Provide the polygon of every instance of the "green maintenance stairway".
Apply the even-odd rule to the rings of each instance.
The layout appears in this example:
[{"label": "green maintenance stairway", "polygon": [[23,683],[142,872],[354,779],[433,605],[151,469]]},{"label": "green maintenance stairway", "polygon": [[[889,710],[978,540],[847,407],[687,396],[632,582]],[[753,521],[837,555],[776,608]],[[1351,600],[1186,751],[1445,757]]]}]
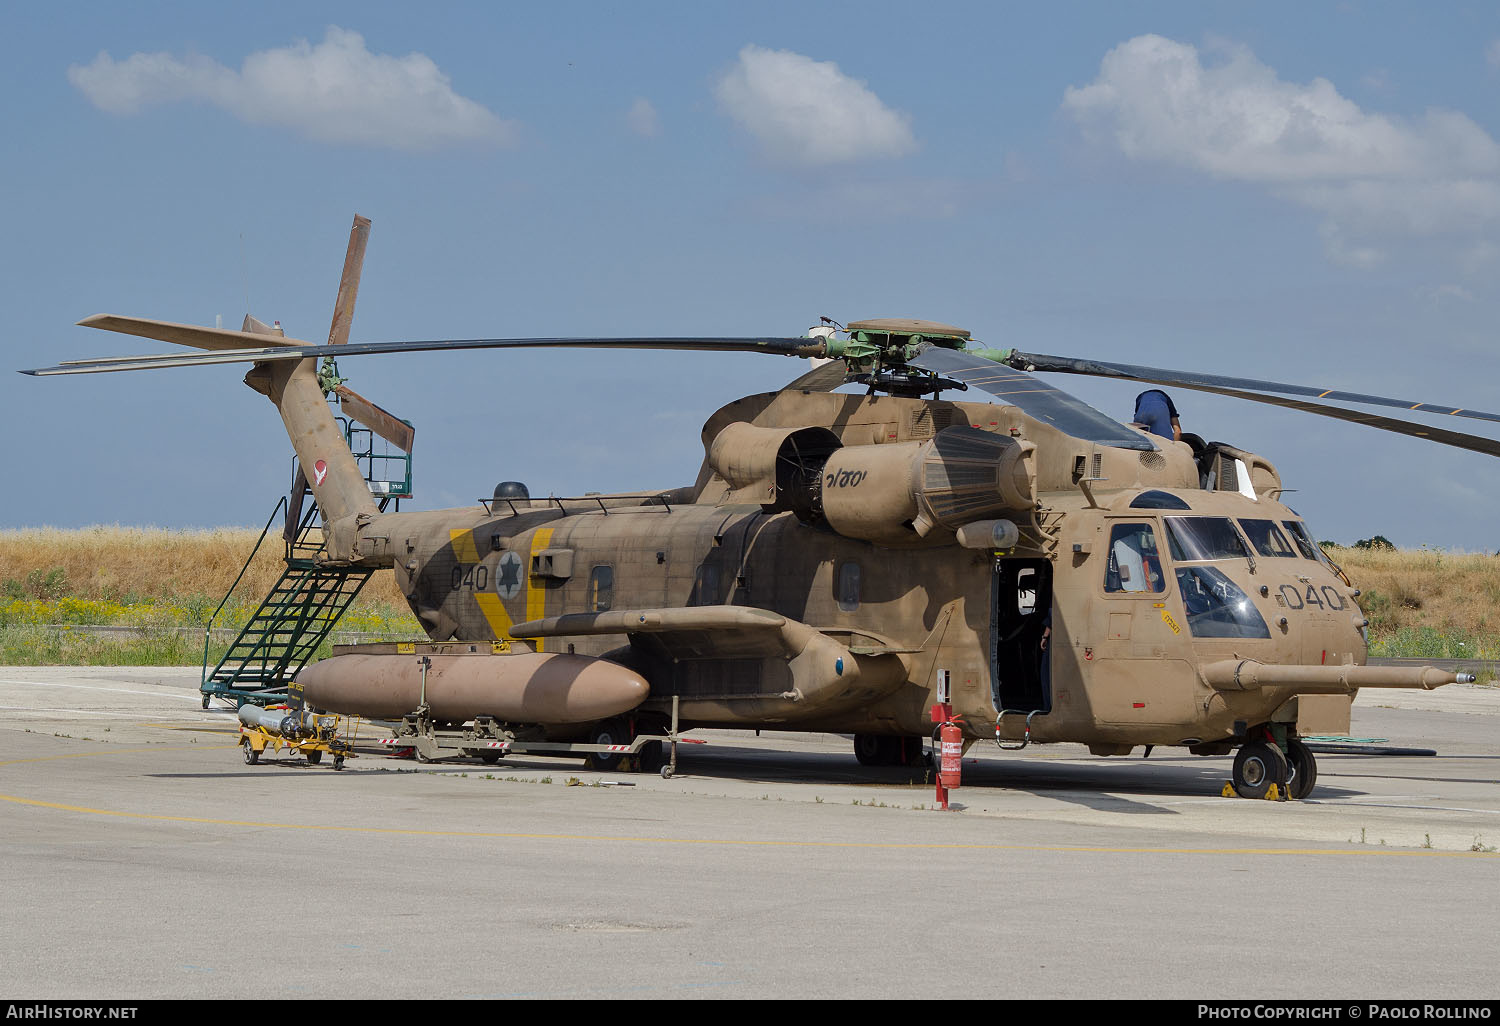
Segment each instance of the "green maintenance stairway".
[{"label": "green maintenance stairway", "polygon": [[[295,538],[286,545],[285,570],[212,671],[208,671],[208,637],[205,641],[205,674],[200,688],[204,709],[214,696],[241,703],[268,704],[285,698],[287,685],[314,655],[374,572],[368,569],[337,569],[317,566],[315,560],[322,543],[315,502],[300,521]],[[263,542],[271,524],[284,514],[287,500],[282,498],[261,536]]]},{"label": "green maintenance stairway", "polygon": [[[235,703],[273,704],[286,698],[288,685],[314,656],[375,570],[321,567],[316,562],[324,547],[315,500],[300,517],[286,511],[301,508],[301,496],[291,497],[283,496],[271,515],[242,571],[209,622],[206,632],[201,690],[204,709],[214,697]],[[284,522],[285,570],[217,664],[209,671],[209,652],[214,625],[277,520]],[[411,494],[411,460],[409,452],[379,447],[370,430],[342,416],[343,432],[381,510]]]}]

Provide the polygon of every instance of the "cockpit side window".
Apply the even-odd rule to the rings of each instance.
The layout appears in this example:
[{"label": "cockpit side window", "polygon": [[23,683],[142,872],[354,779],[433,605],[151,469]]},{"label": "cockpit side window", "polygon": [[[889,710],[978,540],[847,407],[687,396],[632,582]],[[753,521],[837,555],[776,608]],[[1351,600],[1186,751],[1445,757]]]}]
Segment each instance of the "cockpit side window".
[{"label": "cockpit side window", "polygon": [[1203,561],[1233,558],[1245,558],[1249,555],[1244,543],[1229,517],[1166,517],[1171,558],[1181,561]]},{"label": "cockpit side window", "polygon": [[1259,555],[1281,558],[1295,558],[1297,554],[1273,520],[1249,519],[1241,518],[1239,522],[1241,528]]},{"label": "cockpit side window", "polygon": [[1162,592],[1165,588],[1165,579],[1162,569],[1160,554],[1152,527],[1149,523],[1121,523],[1112,526],[1105,580],[1105,592]]}]

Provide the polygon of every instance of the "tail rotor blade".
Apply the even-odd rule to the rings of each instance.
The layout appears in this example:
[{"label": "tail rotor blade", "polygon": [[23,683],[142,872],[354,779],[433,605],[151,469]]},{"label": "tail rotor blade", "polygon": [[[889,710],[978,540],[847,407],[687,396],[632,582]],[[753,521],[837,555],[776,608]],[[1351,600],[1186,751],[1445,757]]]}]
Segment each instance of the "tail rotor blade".
[{"label": "tail rotor blade", "polygon": [[410,453],[414,442],[414,427],[345,386],[340,384],[333,391],[339,398],[341,407],[351,418],[368,427],[379,436],[405,452]]},{"label": "tail rotor blade", "polygon": [[351,231],[327,344],[340,345],[347,343],[355,307],[365,252],[371,225],[370,219],[355,214]]}]

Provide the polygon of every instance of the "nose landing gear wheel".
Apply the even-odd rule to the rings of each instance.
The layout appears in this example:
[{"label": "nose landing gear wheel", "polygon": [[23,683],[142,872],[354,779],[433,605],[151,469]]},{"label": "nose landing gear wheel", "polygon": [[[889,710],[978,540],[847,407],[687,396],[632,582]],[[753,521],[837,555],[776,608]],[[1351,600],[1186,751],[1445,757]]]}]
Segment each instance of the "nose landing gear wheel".
[{"label": "nose landing gear wheel", "polygon": [[1288,773],[1287,786],[1291,799],[1300,800],[1307,798],[1313,790],[1317,779],[1317,769],[1315,755],[1300,739],[1294,738],[1289,740],[1287,753]]},{"label": "nose landing gear wheel", "polygon": [[1232,781],[1235,792],[1244,798],[1261,799],[1265,797],[1273,783],[1284,789],[1287,785],[1287,759],[1276,745],[1261,741],[1253,741],[1242,746],[1234,759]]}]

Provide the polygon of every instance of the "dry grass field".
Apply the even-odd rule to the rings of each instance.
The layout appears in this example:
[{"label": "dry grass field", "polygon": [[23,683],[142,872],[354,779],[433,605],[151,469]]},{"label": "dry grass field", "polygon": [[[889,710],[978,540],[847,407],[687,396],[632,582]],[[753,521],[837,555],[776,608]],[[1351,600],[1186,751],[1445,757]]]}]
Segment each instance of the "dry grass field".
[{"label": "dry grass field", "polygon": [[[204,631],[254,548],[260,532],[252,529],[175,530],[103,526],[75,530],[33,529],[0,531],[0,664],[78,664],[189,665],[204,659]],[[398,639],[421,637],[420,627],[387,572],[373,575],[339,625],[338,629]],[[278,534],[269,535],[213,626],[237,629],[244,624],[283,571],[283,545]],[[77,629],[90,625],[128,626],[131,632],[104,636]],[[228,643],[221,639],[209,648],[214,660]]]},{"label": "dry grass field", "polygon": [[[101,526],[75,530],[33,529],[0,531],[0,661],[106,661],[123,657],[117,640],[74,641],[44,629],[54,625],[125,624],[139,627],[144,634],[205,625],[254,546],[259,531],[240,528],[186,530]],[[1329,553],[1362,592],[1359,600],[1369,619],[1373,655],[1500,659],[1500,556],[1422,550],[1410,551],[1330,547]],[[420,637],[420,630],[388,572],[372,577],[340,627],[403,637]],[[238,627],[270,588],[282,570],[280,538],[269,535],[218,624]],[[140,652],[140,658],[192,662],[202,657],[202,637]]]}]

